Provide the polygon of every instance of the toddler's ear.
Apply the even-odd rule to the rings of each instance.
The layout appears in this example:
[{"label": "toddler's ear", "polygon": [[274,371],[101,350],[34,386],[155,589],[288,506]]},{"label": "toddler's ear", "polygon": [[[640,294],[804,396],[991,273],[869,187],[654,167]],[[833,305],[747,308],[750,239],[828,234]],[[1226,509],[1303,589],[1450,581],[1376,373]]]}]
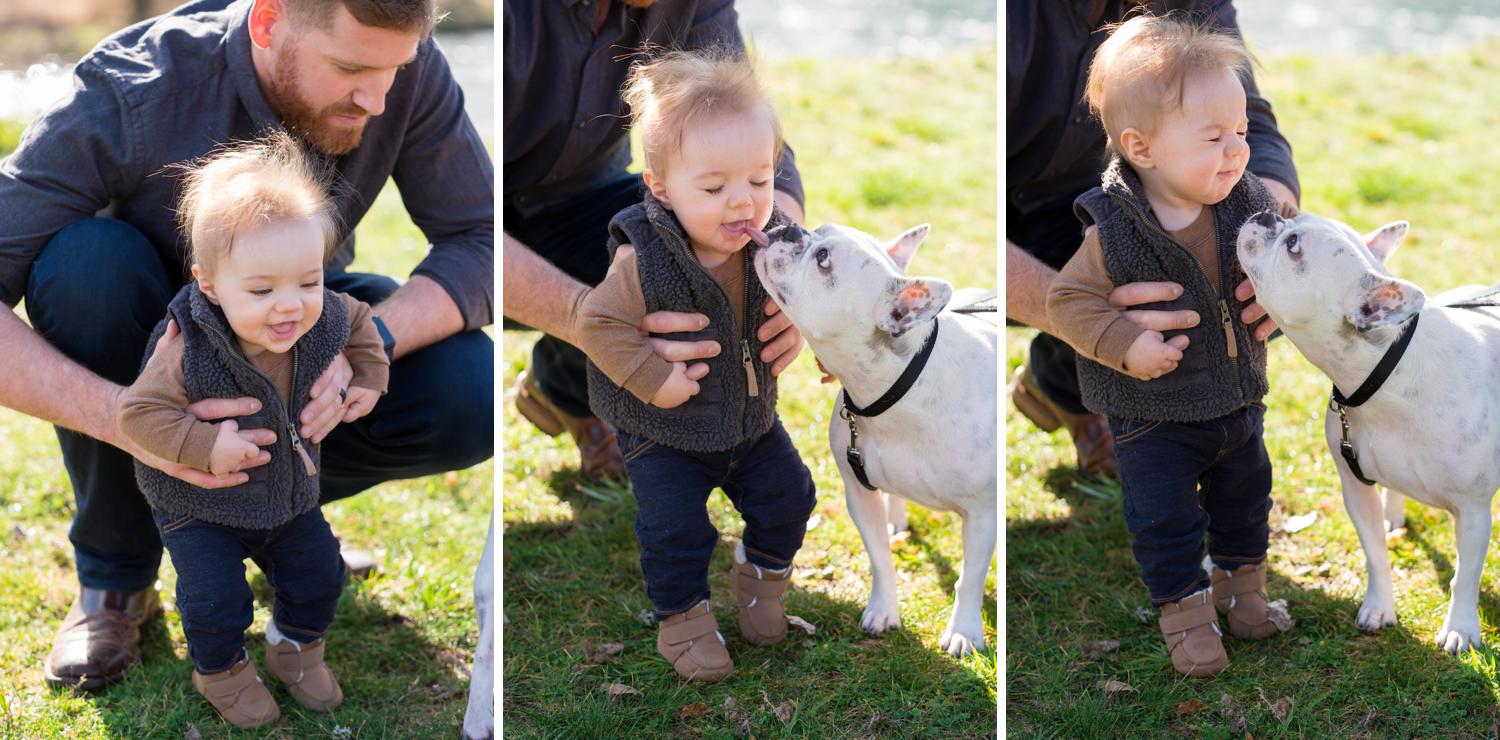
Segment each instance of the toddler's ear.
[{"label": "toddler's ear", "polygon": [[206,275],[199,265],[195,264],[191,268],[191,274],[198,284],[200,291],[215,305],[219,304],[213,283]]},{"label": "toddler's ear", "polygon": [[664,178],[657,177],[652,169],[646,168],[642,173],[643,182],[654,197],[664,206],[671,208],[671,205],[665,189],[665,183]]}]

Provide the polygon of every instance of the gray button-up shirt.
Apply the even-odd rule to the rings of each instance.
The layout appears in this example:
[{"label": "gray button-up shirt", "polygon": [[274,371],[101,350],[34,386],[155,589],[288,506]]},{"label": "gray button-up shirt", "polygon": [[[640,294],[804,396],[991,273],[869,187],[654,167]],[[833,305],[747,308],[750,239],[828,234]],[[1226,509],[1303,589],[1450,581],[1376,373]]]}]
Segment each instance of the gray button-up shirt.
[{"label": "gray button-up shirt", "polygon": [[[597,34],[592,28],[597,0],[504,0],[504,206],[527,218],[585,189],[626,171],[631,159],[628,131],[629,112],[619,95],[629,69],[628,60],[652,49],[689,49],[720,45],[744,49],[733,0],[663,0],[643,9],[626,6],[622,0],[615,0]],[[803,203],[803,190],[789,146],[779,164],[775,187]]]},{"label": "gray button-up shirt", "polygon": [[[249,0],[204,0],[185,5],[168,15],[129,27],[103,41],[75,67],[73,92],[29,126],[16,152],[0,162],[0,299],[13,307],[23,298],[31,266],[49,239],[64,227],[113,205],[113,215],[139,229],[153,243],[174,280],[185,280],[191,252],[174,222],[181,181],[168,166],[203,156],[227,141],[249,139],[283,125],[262,94],[252,65],[248,24]],[[493,163],[463,107],[463,95],[435,42],[422,42],[414,62],[397,73],[382,114],[369,120],[359,148],[331,161],[344,184],[333,195],[345,234],[328,270],[341,272],[354,257],[353,228],[365,214],[389,177],[394,178],[408,213],[432,245],[412,274],[434,279],[453,298],[468,330],[493,323],[494,226],[493,221]]]}]

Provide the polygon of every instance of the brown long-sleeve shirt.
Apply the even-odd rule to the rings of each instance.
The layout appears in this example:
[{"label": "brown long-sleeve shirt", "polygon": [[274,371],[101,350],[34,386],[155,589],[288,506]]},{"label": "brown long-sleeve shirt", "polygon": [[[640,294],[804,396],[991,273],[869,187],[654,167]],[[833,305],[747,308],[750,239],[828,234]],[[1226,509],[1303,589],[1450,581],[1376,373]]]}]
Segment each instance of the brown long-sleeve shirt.
[{"label": "brown long-sleeve shirt", "polygon": [[[179,336],[155,352],[138,378],[122,395],[119,413],[121,430],[145,450],[159,457],[199,470],[207,470],[219,423],[201,421],[186,411],[188,403],[183,366],[184,344]],[[345,294],[337,293],[350,318],[350,336],[343,353],[354,371],[350,386],[386,392],[390,366],[380,336],[371,319],[372,311],[368,305]],[[292,366],[290,353],[263,352],[247,360],[274,383],[283,401],[291,407]]]},{"label": "brown long-sleeve shirt", "polygon": [[[579,328],[579,345],[598,349],[589,357],[609,379],[647,404],[669,377],[673,365],[655,354],[645,336],[639,334],[638,327],[646,312],[644,296],[634,255],[630,254],[594,289],[580,307]],[[743,307],[746,275],[743,258],[736,254],[717,267],[707,269],[710,275],[725,291],[732,305],[740,307],[739,326],[744,327]]]}]

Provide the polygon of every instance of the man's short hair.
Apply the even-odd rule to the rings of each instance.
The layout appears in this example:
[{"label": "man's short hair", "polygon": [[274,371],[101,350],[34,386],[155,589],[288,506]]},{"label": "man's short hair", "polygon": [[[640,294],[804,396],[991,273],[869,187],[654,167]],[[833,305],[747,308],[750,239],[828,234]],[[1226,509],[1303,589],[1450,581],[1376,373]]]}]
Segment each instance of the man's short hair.
[{"label": "man's short hair", "polygon": [[306,20],[322,30],[332,25],[335,7],[342,5],[362,25],[407,33],[414,33],[424,38],[428,37],[440,18],[435,0],[284,0],[284,5],[292,16]]},{"label": "man's short hair", "polygon": [[1162,114],[1181,108],[1186,79],[1195,73],[1228,70],[1234,72],[1243,83],[1250,75],[1252,58],[1237,36],[1186,20],[1179,14],[1156,16],[1141,14],[1108,28],[1110,35],[1099,48],[1090,66],[1085,96],[1092,113],[1100,118],[1112,149],[1118,149],[1120,135],[1128,128],[1135,127],[1147,133],[1153,131]]}]

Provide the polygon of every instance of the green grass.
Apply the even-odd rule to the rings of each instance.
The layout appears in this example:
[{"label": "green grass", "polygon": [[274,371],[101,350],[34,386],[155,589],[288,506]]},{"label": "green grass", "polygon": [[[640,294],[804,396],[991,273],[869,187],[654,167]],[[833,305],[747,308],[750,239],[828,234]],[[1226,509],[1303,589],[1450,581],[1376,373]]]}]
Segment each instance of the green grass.
[{"label": "green grass", "polygon": [[[457,473],[389,483],[323,509],[335,532],[348,542],[376,551],[382,570],[376,577],[347,585],[329,633],[328,660],[343,687],[346,703],[330,715],[305,712],[272,678],[266,678],[285,715],[277,725],[248,735],[267,738],[456,737],[467,697],[469,665],[478,634],[472,606],[472,583],[493,502],[494,464],[487,462]],[[144,628],[144,662],[121,683],[95,694],[52,689],[43,682],[41,668],[56,628],[69,608],[77,583],[66,533],[75,502],[51,426],[0,408],[0,708],[0,738],[195,737],[226,737],[231,730],[190,687],[191,666],[174,601],[175,571],[169,564],[161,569],[159,586],[169,610]],[[388,187],[358,230],[359,258],[352,269],[404,276],[425,253],[425,242],[406,218],[394,187]],[[263,576],[250,565],[257,604],[249,652],[262,667],[271,593]],[[14,146],[8,127],[0,123],[0,152]]]},{"label": "green grass", "polygon": [[[1288,599],[1296,625],[1290,632],[1259,644],[1226,638],[1231,666],[1214,680],[1181,679],[1172,671],[1153,617],[1139,622],[1134,613],[1149,604],[1121,517],[1118,489],[1081,484],[1066,433],[1042,434],[1011,407],[1006,414],[1007,730],[1019,736],[1125,736],[1494,737],[1500,730],[1500,686],[1495,653],[1488,649],[1451,657],[1430,642],[1444,617],[1456,553],[1450,517],[1409,501],[1406,537],[1390,542],[1400,625],[1368,636],[1354,626],[1365,578],[1364,558],[1341,501],[1337,473],[1320,433],[1330,383],[1285,340],[1271,344],[1266,442],[1275,468],[1269,561],[1271,597]],[[1500,221],[1488,195],[1500,191],[1500,173],[1483,155],[1500,120],[1500,91],[1491,82],[1500,68],[1500,45],[1490,43],[1456,54],[1367,58],[1301,57],[1267,59],[1259,78],[1297,155],[1306,210],[1346,221],[1363,232],[1395,219],[1409,219],[1413,230],[1390,267],[1432,294],[1461,284],[1500,282],[1500,253],[1492,249]],[[1487,642],[1500,642],[1500,612],[1492,556],[1479,605]],[[1033,331],[1007,331],[1007,368],[1019,366]],[[1119,639],[1118,651],[1098,661],[1081,659],[1082,642]],[[1281,530],[1287,517],[1316,512],[1314,525],[1291,535]],[[1099,687],[1110,678],[1136,690],[1109,696]],[[1271,707],[1284,697],[1290,709],[1278,717]]]},{"label": "green grass", "polygon": [[[715,685],[684,684],[654,650],[656,630],[638,618],[648,608],[633,529],[635,505],[629,490],[580,488],[572,442],[544,437],[506,403],[504,455],[504,721],[509,735],[553,737],[696,736],[727,737],[745,728],[758,737],[982,737],[994,734],[997,672],[994,601],[985,610],[987,651],[956,661],[937,647],[962,558],[959,518],[912,507],[912,535],[894,547],[905,630],[870,639],[857,625],[869,588],[868,556],[845,510],[842,486],[825,437],[835,386],[821,386],[808,351],[781,377],[779,413],[817,483],[818,501],[787,602],[788,611],[816,625],[816,635],[797,634],[775,647],[752,647],[738,635],[726,574],[742,523],[724,497],[711,498],[710,515],[722,539],[710,568],[713,603],[737,668],[734,677]],[[932,234],[913,262],[912,273],[938,275],[963,286],[995,285],[995,50],[987,48],[932,61],[770,61],[762,67],[808,189],[809,225],[837,221],[889,238],[922,221],[933,224]],[[503,372],[507,388],[527,362],[535,333],[505,332]],[[588,663],[586,648],[609,643],[624,645],[617,662]],[[600,686],[618,682],[641,692],[612,699]],[[796,709],[784,723],[773,710],[789,702]],[[995,595],[993,570],[987,594]]]}]

